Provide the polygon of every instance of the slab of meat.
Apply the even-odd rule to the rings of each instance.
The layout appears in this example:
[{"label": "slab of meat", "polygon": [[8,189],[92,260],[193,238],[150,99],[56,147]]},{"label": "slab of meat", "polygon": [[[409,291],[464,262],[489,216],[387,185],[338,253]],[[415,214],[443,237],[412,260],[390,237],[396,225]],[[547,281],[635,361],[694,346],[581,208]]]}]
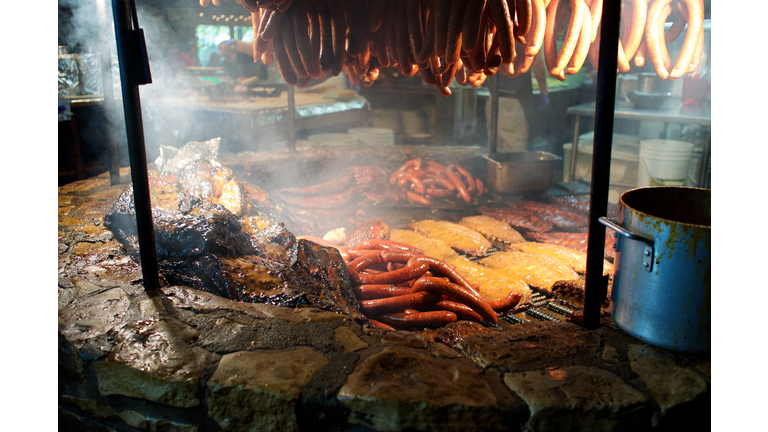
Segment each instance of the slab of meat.
[{"label": "slab of meat", "polygon": [[513,204],[512,208],[515,208],[533,212],[538,215],[545,218],[555,226],[562,229],[570,231],[575,231],[588,226],[588,218],[584,214],[568,210],[556,205],[533,201],[523,200]]},{"label": "slab of meat", "polygon": [[[590,203],[590,195],[568,195],[566,196],[561,196],[553,197],[551,196],[547,198],[551,203],[572,211],[583,213],[585,215],[589,213]],[[617,217],[618,213],[618,207],[616,204],[608,203],[607,208],[607,216],[612,217]]]},{"label": "slab of meat", "polygon": [[532,232],[546,232],[552,230],[553,226],[551,222],[543,217],[531,211],[514,207],[494,208],[483,206],[479,208],[481,214],[507,223],[514,228]]},{"label": "slab of meat", "polygon": [[554,283],[563,280],[576,280],[580,278],[577,273],[567,265],[556,260],[550,257],[522,252],[500,252],[481,260],[480,264],[490,267],[506,274],[521,278],[527,282],[530,286],[547,291],[550,291]]},{"label": "slab of meat", "polygon": [[[542,233],[529,232],[524,235],[529,240],[560,245],[586,253],[587,249],[588,233],[566,233],[562,232]],[[612,234],[606,232],[605,247],[605,256],[611,259],[615,258],[615,251],[613,245],[615,240]]]},{"label": "slab of meat", "polygon": [[430,238],[441,240],[447,243],[454,249],[462,253],[475,256],[485,256],[492,245],[483,235],[467,227],[458,224],[445,221],[424,220],[419,222],[411,223],[408,227],[413,230]]},{"label": "slab of meat", "polygon": [[466,226],[474,230],[479,232],[487,238],[494,241],[509,244],[525,241],[524,237],[507,223],[503,221],[484,215],[479,216],[465,217],[459,221],[459,224]]},{"label": "slab of meat", "polygon": [[449,244],[441,240],[430,238],[410,230],[391,229],[390,241],[391,240],[421,249],[426,256],[433,257],[445,261],[452,257],[459,256]]},{"label": "slab of meat", "polygon": [[169,284],[187,286],[238,301],[264,303],[287,307],[313,306],[325,310],[342,313],[362,323],[367,321],[360,312],[349,279],[348,271],[336,249],[324,248],[311,242],[299,240],[296,262],[291,266],[254,255],[235,257],[222,257],[207,253],[192,260],[165,260],[159,264]]},{"label": "slab of meat", "polygon": [[477,286],[483,297],[490,301],[496,301],[501,300],[507,297],[512,293],[517,293],[521,294],[521,299],[516,308],[517,309],[528,307],[532,302],[532,292],[529,286],[522,278],[516,277],[510,274],[506,274],[489,267],[477,264],[463,257],[455,256],[444,260],[449,264],[455,267],[455,270],[459,273],[473,286]]},{"label": "slab of meat", "polygon": [[[521,242],[509,246],[508,250],[512,250],[548,256],[568,264],[572,269],[578,273],[582,274],[586,274],[587,256],[586,252],[579,251],[568,247],[554,244],[534,242]],[[603,265],[603,273],[613,275],[613,265],[604,260]]]}]

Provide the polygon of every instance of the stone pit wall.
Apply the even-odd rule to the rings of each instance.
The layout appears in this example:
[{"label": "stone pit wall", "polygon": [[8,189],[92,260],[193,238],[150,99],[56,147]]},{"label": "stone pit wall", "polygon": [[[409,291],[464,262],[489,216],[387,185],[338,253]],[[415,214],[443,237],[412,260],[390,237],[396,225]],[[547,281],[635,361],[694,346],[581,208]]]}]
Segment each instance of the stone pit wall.
[{"label": "stone pit wall", "polygon": [[59,187],[58,276],[58,321],[59,431],[400,431],[560,431],[679,430],[710,426],[710,357],[677,354],[649,346],[625,334],[607,317],[598,330],[588,331],[572,324],[543,322],[517,325],[503,331],[470,336],[452,348],[407,331],[389,331],[358,325],[342,315],[309,308],[295,309],[235,302],[181,286],[163,287],[158,297],[148,297],[141,284],[141,270],[104,226],[104,216],[125,186],[111,187],[107,174]]}]

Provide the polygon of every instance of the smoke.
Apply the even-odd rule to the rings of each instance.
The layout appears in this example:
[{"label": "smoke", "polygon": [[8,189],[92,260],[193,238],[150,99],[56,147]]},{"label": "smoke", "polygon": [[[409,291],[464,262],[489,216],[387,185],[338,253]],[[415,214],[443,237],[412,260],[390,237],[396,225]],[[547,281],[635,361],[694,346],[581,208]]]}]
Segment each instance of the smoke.
[{"label": "smoke", "polygon": [[[189,141],[203,142],[221,136],[221,152],[259,151],[285,148],[283,142],[287,141],[287,130],[283,127],[273,128],[265,127],[258,114],[224,112],[216,108],[209,110],[194,109],[192,99],[207,101],[209,97],[200,91],[204,83],[200,77],[184,73],[184,65],[180,63],[180,52],[196,46],[195,30],[199,12],[193,6],[197,3],[190,0],[190,8],[147,6],[161,2],[137,1],[137,11],[139,26],[144,33],[151,74],[152,84],[139,86],[147,161],[151,163],[159,156],[161,146],[181,147]],[[111,54],[115,102],[113,116],[112,138],[119,148],[122,166],[128,166],[127,144],[114,30],[112,4],[111,0],[59,0],[59,42],[78,49],[89,47],[96,51],[104,44]],[[192,51],[191,57],[197,59]]]}]

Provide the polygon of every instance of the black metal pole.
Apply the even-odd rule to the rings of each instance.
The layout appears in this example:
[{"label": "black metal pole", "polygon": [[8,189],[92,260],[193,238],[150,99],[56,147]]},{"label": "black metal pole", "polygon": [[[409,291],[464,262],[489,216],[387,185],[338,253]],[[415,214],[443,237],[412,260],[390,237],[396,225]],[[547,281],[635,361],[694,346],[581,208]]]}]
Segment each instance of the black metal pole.
[{"label": "black metal pole", "polygon": [[612,141],[614,117],[620,17],[621,1],[604,1],[602,10],[598,68],[594,136],[594,144],[590,198],[590,213],[587,255],[587,267],[585,279],[584,328],[595,329],[599,327],[601,305],[606,295],[606,286],[602,278],[605,240],[605,227],[598,221],[599,217],[606,215],[609,188]]},{"label": "black metal pole", "polygon": [[138,85],[145,82],[139,76],[141,72],[138,68],[144,63],[137,42],[139,30],[133,28],[131,12],[134,7],[131,0],[112,0],[117,52],[120,68],[121,85],[131,171],[134,194],[134,201],[144,287],[145,291],[155,292],[159,287],[158,265],[155,244],[148,179],[147,164],[140,99]]},{"label": "black metal pole", "polygon": [[488,144],[488,151],[490,157],[497,152],[498,138],[499,96],[499,74],[496,74],[490,78],[492,80],[490,88],[491,100],[491,117]]},{"label": "black metal pole", "polygon": [[287,114],[287,127],[288,135],[287,140],[288,148],[290,153],[296,152],[295,122],[295,91],[294,86],[288,85],[287,96],[288,107]]}]

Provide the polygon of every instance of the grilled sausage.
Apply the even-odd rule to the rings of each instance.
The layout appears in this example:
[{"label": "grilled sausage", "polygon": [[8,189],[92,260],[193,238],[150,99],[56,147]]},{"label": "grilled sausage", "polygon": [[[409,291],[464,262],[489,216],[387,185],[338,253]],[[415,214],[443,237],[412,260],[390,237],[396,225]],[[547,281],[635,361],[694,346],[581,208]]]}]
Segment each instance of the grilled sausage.
[{"label": "grilled sausage", "polygon": [[645,63],[648,53],[647,52],[647,47],[645,37],[643,37],[640,45],[638,49],[635,54],[634,60],[634,64],[638,67],[644,67]]},{"label": "grilled sausage", "polygon": [[[584,10],[586,6],[583,0],[571,0],[571,9],[572,7],[571,17],[567,32],[561,49],[554,66],[549,72],[550,76],[564,78],[563,72],[572,57],[579,39],[580,32],[584,18]],[[558,3],[558,0],[553,0],[550,4],[550,8]],[[552,20],[555,21],[555,16],[552,16]],[[548,14],[548,23],[550,18]],[[554,22],[552,27],[554,30]],[[555,43],[553,39],[552,43]]]},{"label": "grilled sausage", "polygon": [[358,300],[370,300],[411,294],[411,287],[402,287],[391,285],[376,284],[378,285],[358,285],[353,287],[353,290]]},{"label": "grilled sausage", "polygon": [[453,0],[436,0],[435,4],[433,9],[435,13],[435,24],[434,47],[434,52],[438,57],[445,58],[447,54],[448,29],[450,17],[450,13]]},{"label": "grilled sausage", "polygon": [[368,10],[367,10],[369,26],[369,31],[373,33],[377,32],[381,26],[384,20],[386,8],[388,4],[386,1],[376,0],[371,0],[367,2],[368,4]]},{"label": "grilled sausage", "polygon": [[454,185],[458,191],[458,196],[462,198],[466,202],[471,202],[471,197],[467,189],[457,175],[447,169],[446,173],[449,179]]},{"label": "grilled sausage", "polygon": [[330,17],[332,35],[333,57],[333,62],[331,72],[334,76],[338,76],[345,64],[346,56],[346,38],[347,26],[343,8],[340,2],[333,0],[325,0],[328,6]]},{"label": "grilled sausage", "polygon": [[519,37],[524,37],[528,32],[532,23],[532,0],[515,0],[515,8],[517,20],[517,25],[515,28],[515,35]]},{"label": "grilled sausage", "polygon": [[449,300],[443,300],[436,303],[435,306],[436,309],[444,310],[455,313],[458,319],[461,319],[478,322],[482,321],[483,317],[466,305],[465,304]]},{"label": "grilled sausage", "polygon": [[467,190],[471,195],[476,189],[476,185],[473,176],[466,169],[459,165],[455,164],[451,164],[446,167],[446,171],[455,171],[455,175],[460,175],[466,179],[467,183]]},{"label": "grilled sausage", "polygon": [[276,60],[278,69],[286,84],[291,85],[297,85],[298,79],[291,63],[284,44],[282,32],[279,32],[270,42],[273,46],[275,60]]},{"label": "grilled sausage", "polygon": [[668,68],[664,64],[661,45],[664,44],[663,29],[663,23],[660,21],[663,8],[669,5],[671,0],[655,0],[651,5],[648,11],[645,34],[646,43],[649,56],[656,72],[659,77],[663,79],[667,79],[669,75]]},{"label": "grilled sausage", "polygon": [[406,191],[406,196],[412,201],[418,204],[425,205],[430,205],[431,203],[430,199],[416,193],[410,191]]},{"label": "grilled sausage", "polygon": [[457,322],[457,315],[448,311],[429,311],[431,312],[408,313],[390,314],[378,316],[380,320],[393,326],[400,328],[418,328],[422,327],[437,328],[442,327],[452,322]]},{"label": "grilled sausage", "polygon": [[417,59],[419,54],[422,50],[424,43],[424,32],[422,23],[421,0],[407,0],[406,9],[406,17],[409,43],[413,57]]},{"label": "grilled sausage", "polygon": [[475,292],[440,278],[426,277],[421,277],[414,283],[412,288],[414,293],[425,291],[433,292],[445,295],[463,303],[479,314],[485,319],[495,324],[498,322],[498,316],[493,310],[486,300],[481,297]]},{"label": "grilled sausage", "polygon": [[478,44],[482,28],[481,24],[484,10],[486,6],[486,0],[469,0],[467,3],[462,23],[461,38],[461,50],[465,52],[470,52]]},{"label": "grilled sausage", "polygon": [[381,263],[382,262],[380,253],[378,251],[374,251],[363,255],[355,259],[347,265],[350,272],[358,272],[372,265]]},{"label": "grilled sausage", "polygon": [[[673,42],[678,39],[678,38],[685,28],[687,21],[686,14],[687,16],[687,9],[684,15],[683,10],[685,7],[684,3],[674,2],[672,4],[678,4],[678,12],[677,16],[670,27],[666,34],[665,38],[666,42]],[[674,12],[674,6],[673,9]]]},{"label": "grilled sausage", "polygon": [[311,0],[311,1],[315,8],[319,22],[320,38],[321,43],[320,58],[320,70],[325,72],[332,71],[334,62],[333,42],[331,18],[329,9],[326,0]]},{"label": "grilled sausage", "polygon": [[442,296],[436,293],[423,291],[425,292],[411,292],[410,294],[367,300],[363,300],[359,302],[360,308],[363,313],[367,315],[374,316],[382,314],[397,312],[401,312],[407,309],[416,309],[429,307],[442,300]]},{"label": "grilled sausage", "polygon": [[396,270],[375,275],[368,275],[362,274],[356,271],[354,272],[350,268],[350,277],[353,282],[360,284],[390,284],[395,285],[421,277],[426,272],[429,270],[429,265],[425,263],[416,265],[409,266]]},{"label": "grilled sausage", "polygon": [[408,260],[408,265],[415,265],[421,263],[427,263],[429,266],[429,271],[434,274],[438,274],[447,277],[449,281],[472,291],[477,291],[463,276],[448,264],[443,261],[436,258],[421,255],[413,257]]},{"label": "grilled sausage", "polygon": [[317,24],[312,28],[310,19],[307,12],[308,6],[308,0],[295,0],[298,2],[291,11],[294,39],[301,63],[306,72],[306,76],[300,73],[295,64],[294,67],[301,78],[314,77],[319,74],[319,70],[318,59],[315,55],[315,51],[310,40],[309,32],[317,29]]},{"label": "grilled sausage", "polygon": [[487,0],[490,4],[496,28],[496,34],[499,39],[499,50],[503,63],[512,63],[515,59],[515,48],[513,36],[513,24],[507,2],[504,0]]},{"label": "grilled sausage", "polygon": [[435,34],[436,30],[435,23],[435,4],[436,0],[428,0],[425,4],[425,8],[422,9],[423,13],[427,15],[427,21],[424,30],[424,36],[421,49],[418,55],[417,60],[420,62],[424,62],[430,59],[435,52]]},{"label": "grilled sausage", "polygon": [[281,26],[281,30],[283,42],[289,59],[294,71],[299,78],[307,78],[309,75],[303,65],[300,54],[296,46],[295,33],[293,27],[293,20],[291,14],[284,14]]},{"label": "grilled sausage", "polygon": [[622,44],[624,49],[625,55],[628,60],[633,58],[643,39],[647,15],[647,0],[631,0],[632,10],[630,25],[627,35],[626,40],[622,39]]},{"label": "grilled sausage", "polygon": [[601,21],[602,16],[602,12],[603,0],[592,0],[590,7],[591,29],[591,36],[590,41],[593,42],[595,41],[598,34],[599,25]]},{"label": "grilled sausage", "polygon": [[680,77],[687,72],[690,64],[696,53],[700,35],[703,31],[704,8],[702,0],[682,0],[686,6],[688,15],[688,27],[684,41],[678,58],[672,70],[669,75],[670,78],[675,79]]},{"label": "grilled sausage", "polygon": [[526,43],[525,56],[530,57],[534,57],[539,51],[543,42],[546,28],[546,9],[544,5],[544,0],[532,0],[531,21],[531,29],[526,36]]},{"label": "grilled sausage", "polygon": [[590,47],[591,27],[591,16],[587,8],[583,8],[582,12],[583,16],[583,22],[579,37],[578,43],[569,63],[568,68],[564,71],[565,75],[574,75],[580,70],[589,52]]},{"label": "grilled sausage", "polygon": [[503,299],[498,300],[494,301],[488,301],[489,304],[494,311],[498,313],[504,312],[512,309],[519,304],[522,297],[520,293],[511,293]]},{"label": "grilled sausage", "polygon": [[370,324],[375,327],[381,328],[389,330],[395,330],[395,328],[389,325],[373,319],[369,318],[368,317],[369,324]]},{"label": "grilled sausage", "polygon": [[460,55],[462,47],[462,31],[464,18],[467,8],[468,0],[453,0],[449,13],[449,17],[446,44],[446,52],[445,59],[448,64],[452,64],[460,59]]}]

